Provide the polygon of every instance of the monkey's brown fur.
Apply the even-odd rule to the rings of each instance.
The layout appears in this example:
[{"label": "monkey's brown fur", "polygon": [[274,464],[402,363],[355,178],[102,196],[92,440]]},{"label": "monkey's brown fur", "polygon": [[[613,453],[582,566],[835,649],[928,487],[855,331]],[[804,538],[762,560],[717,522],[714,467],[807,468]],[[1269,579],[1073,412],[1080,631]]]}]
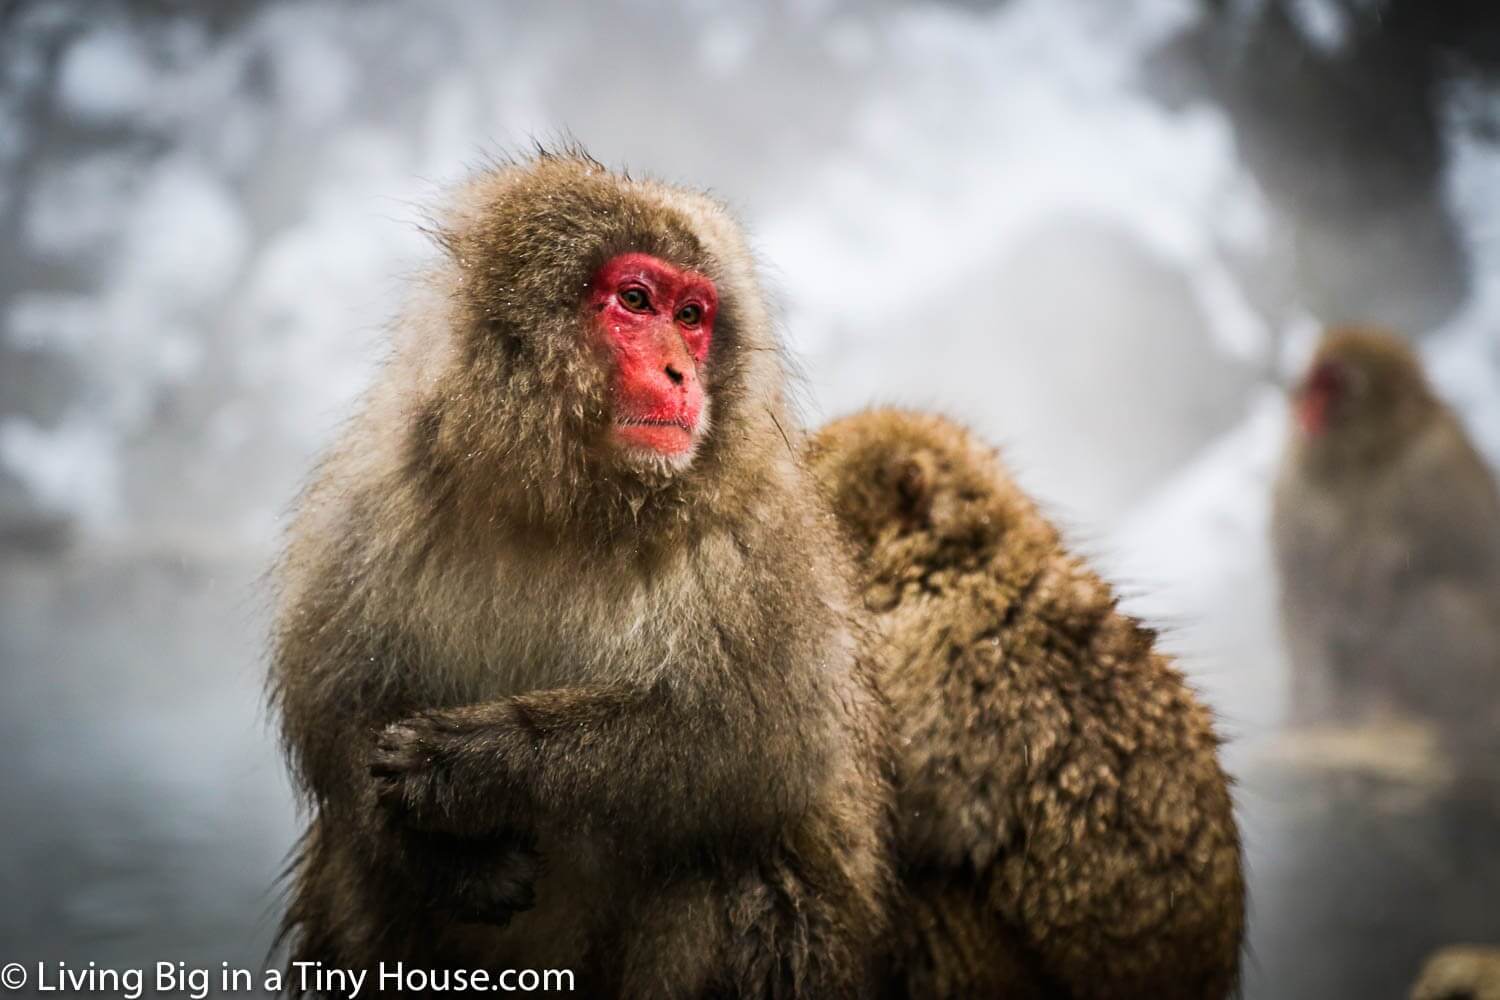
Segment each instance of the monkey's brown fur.
[{"label": "monkey's brown fur", "polygon": [[885,646],[880,682],[896,718],[900,858],[913,916],[901,920],[895,992],[905,995],[1110,998],[1223,998],[1236,986],[1244,901],[1238,836],[1211,718],[1142,626],[1118,611],[1109,586],[1063,548],[1057,533],[1007,475],[994,453],[961,428],[939,417],[880,409],[834,422],[812,439],[810,459],[850,543]]},{"label": "monkey's brown fur", "polygon": [[1344,328],[1328,332],[1312,365],[1337,364],[1343,387],[1321,434],[1292,431],[1273,499],[1273,540],[1281,587],[1282,615],[1293,670],[1292,715],[1300,721],[1357,721],[1395,709],[1437,723],[1463,770],[1466,758],[1480,765],[1470,770],[1493,772],[1500,743],[1500,492],[1455,415],[1434,393],[1413,350],[1398,336],[1374,329]]},{"label": "monkey's brown fur", "polygon": [[[798,432],[783,392],[783,361],[743,239],[723,209],[700,194],[611,174],[581,154],[564,152],[500,167],[473,179],[437,233],[445,254],[397,332],[397,347],[368,398],[302,499],[283,562],[272,684],[289,752],[312,818],[294,873],[286,924],[292,959],[351,969],[401,961],[416,967],[572,968],[585,995],[850,997],[868,992],[867,967],[885,927],[890,833],[884,712],[860,653],[836,535],[785,435]],[[712,404],[712,426],[687,470],[612,465],[599,445],[609,420],[605,365],[587,341],[580,301],[592,273],[612,255],[640,250],[712,278],[721,300],[705,381]]]}]

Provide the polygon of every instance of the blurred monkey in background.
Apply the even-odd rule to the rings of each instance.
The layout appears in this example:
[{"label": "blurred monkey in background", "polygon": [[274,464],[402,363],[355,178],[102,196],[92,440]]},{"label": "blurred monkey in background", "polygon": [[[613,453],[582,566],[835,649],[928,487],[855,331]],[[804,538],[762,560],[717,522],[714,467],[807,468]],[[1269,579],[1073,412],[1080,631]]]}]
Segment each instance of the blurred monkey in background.
[{"label": "blurred monkey in background", "polygon": [[[1290,438],[1273,498],[1273,547],[1280,580],[1282,617],[1292,672],[1291,720],[1297,724],[1378,725],[1378,743],[1391,742],[1398,717],[1431,731],[1457,779],[1456,797],[1426,806],[1468,828],[1477,808],[1487,815],[1500,804],[1497,758],[1500,724],[1500,500],[1494,480],[1453,412],[1434,393],[1412,348],[1395,334],[1364,328],[1336,328],[1327,333],[1293,394]],[[1500,1000],[1500,949],[1457,945],[1431,956],[1411,991],[1412,1000]]]},{"label": "blurred monkey in background", "polygon": [[1434,393],[1413,350],[1401,338],[1379,330],[1340,327],[1327,333],[1304,377],[1293,390],[1291,436],[1274,494],[1272,526],[1283,621],[1293,677],[1291,718],[1296,722],[1363,723],[1394,714],[1430,723],[1461,772],[1480,775],[1493,770],[1500,714],[1500,500],[1494,480],[1454,414]]}]

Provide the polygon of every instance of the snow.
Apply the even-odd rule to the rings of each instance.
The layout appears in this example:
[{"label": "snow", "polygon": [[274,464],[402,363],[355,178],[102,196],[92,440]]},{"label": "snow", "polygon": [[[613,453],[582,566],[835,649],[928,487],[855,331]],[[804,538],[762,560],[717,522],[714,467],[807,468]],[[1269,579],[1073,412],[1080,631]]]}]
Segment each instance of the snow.
[{"label": "snow", "polygon": [[123,223],[122,210],[130,204],[134,190],[140,181],[141,165],[134,156],[112,153],[102,153],[84,157],[61,166],[40,179],[29,204],[25,206],[25,234],[30,247],[40,255],[55,258],[97,257],[110,253],[107,242],[116,237]]},{"label": "snow", "polygon": [[1304,37],[1325,53],[1336,53],[1344,46],[1350,27],[1350,13],[1333,0],[1293,0],[1288,9]]},{"label": "snow", "polygon": [[129,200],[115,286],[135,298],[167,304],[176,312],[214,306],[229,292],[242,267],[249,244],[248,224],[229,186],[203,163],[189,156],[171,156],[158,162],[135,197]]},{"label": "snow", "polygon": [[149,57],[138,40],[130,34],[101,29],[84,34],[68,48],[63,59],[58,82],[59,97],[66,108],[82,117],[105,121],[126,119],[145,110],[155,98],[158,79]]},{"label": "snow", "polygon": [[41,505],[50,510],[63,511],[72,510],[96,521],[115,515],[116,457],[112,439],[95,425],[75,412],[59,425],[49,428],[40,428],[29,422],[15,417],[0,417],[0,464],[18,473]]},{"label": "snow", "polygon": [[1437,333],[1426,355],[1431,375],[1445,397],[1460,410],[1477,445],[1495,466],[1500,467],[1500,202],[1494,193],[1500,188],[1500,156],[1494,148],[1467,137],[1455,143],[1455,153],[1447,177],[1447,198],[1466,221],[1473,260],[1473,291],[1466,307]]}]

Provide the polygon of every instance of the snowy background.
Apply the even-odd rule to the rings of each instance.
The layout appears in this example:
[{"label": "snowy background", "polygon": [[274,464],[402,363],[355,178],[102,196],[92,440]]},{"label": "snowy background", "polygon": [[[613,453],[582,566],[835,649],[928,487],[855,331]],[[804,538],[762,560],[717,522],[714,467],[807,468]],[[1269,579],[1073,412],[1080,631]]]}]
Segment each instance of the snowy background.
[{"label": "snowy background", "polygon": [[1019,475],[1170,641],[1225,723],[1250,847],[1253,928],[1249,997],[1399,996],[1421,953],[1446,939],[1500,939],[1500,849],[1442,817],[1389,825],[1314,810],[1272,765],[1285,686],[1265,537],[1269,482],[1283,435],[1280,387],[1325,321],[1380,320],[1420,337],[1436,379],[1494,461],[1500,454],[1500,23],[1482,1],[1436,6],[1420,0],[978,0],[968,2],[308,3],[0,2],[0,722],[10,760],[0,781],[0,959],[259,965],[276,923],[275,875],[298,827],[261,699],[265,569],[295,487],[366,379],[405,276],[431,251],[414,226],[441,189],[488,153],[570,133],[606,162],[715,190],[749,225],[806,374],[806,409],[814,422],[877,400],[945,409],[1003,443]]}]

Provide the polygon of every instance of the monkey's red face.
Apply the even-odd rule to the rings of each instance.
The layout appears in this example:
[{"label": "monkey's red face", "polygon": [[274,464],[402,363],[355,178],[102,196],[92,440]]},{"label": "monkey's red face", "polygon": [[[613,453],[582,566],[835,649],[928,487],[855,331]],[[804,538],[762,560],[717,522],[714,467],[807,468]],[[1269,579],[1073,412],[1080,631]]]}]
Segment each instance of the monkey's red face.
[{"label": "monkey's red face", "polygon": [[1343,425],[1367,419],[1371,407],[1380,405],[1373,397],[1378,394],[1378,380],[1359,362],[1336,357],[1327,357],[1315,363],[1296,391],[1294,398],[1295,413],[1302,430],[1310,438],[1324,437],[1337,430]]},{"label": "monkey's red face", "polygon": [[685,461],[690,458],[707,424],[703,383],[718,301],[714,284],[706,276],[681,269],[645,253],[628,253],[611,258],[595,275],[588,297],[598,331],[613,360],[613,438],[626,451]]},{"label": "monkey's red face", "polygon": [[1345,394],[1348,380],[1345,367],[1334,361],[1324,360],[1315,365],[1298,389],[1295,400],[1295,411],[1303,431],[1309,436],[1316,437],[1327,431],[1335,410]]}]

